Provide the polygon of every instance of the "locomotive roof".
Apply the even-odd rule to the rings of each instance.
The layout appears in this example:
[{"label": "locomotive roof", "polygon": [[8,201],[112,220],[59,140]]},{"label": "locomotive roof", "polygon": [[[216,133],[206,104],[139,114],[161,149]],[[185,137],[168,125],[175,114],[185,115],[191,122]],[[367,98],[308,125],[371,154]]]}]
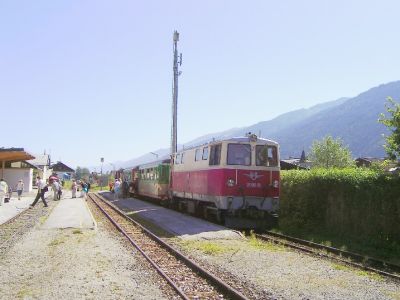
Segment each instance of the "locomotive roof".
[{"label": "locomotive roof", "polygon": [[[252,138],[250,137],[244,136],[246,137],[235,137],[224,139],[217,140],[213,140],[209,142],[202,144],[197,145],[182,149],[177,151],[177,153],[181,153],[187,150],[193,149],[204,146],[211,145],[223,142],[241,142],[245,143],[248,142],[252,142]],[[262,141],[269,144],[276,145],[277,147],[278,143],[277,142],[269,139],[261,138],[260,139],[258,136],[256,141]]]}]

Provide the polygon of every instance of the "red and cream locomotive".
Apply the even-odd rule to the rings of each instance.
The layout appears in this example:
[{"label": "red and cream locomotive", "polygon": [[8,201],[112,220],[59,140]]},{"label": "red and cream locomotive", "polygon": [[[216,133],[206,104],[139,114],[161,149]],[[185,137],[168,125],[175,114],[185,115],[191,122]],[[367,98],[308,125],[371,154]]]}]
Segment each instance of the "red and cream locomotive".
[{"label": "red and cream locomotive", "polygon": [[214,212],[218,219],[224,219],[226,223],[240,224],[244,228],[252,220],[265,220],[275,216],[279,207],[279,183],[280,179],[279,146],[275,141],[259,138],[253,134],[246,137],[234,138],[211,142],[208,144],[180,151],[174,157],[171,171],[170,190],[170,198],[175,202],[184,203],[190,213],[202,212],[206,214]]}]

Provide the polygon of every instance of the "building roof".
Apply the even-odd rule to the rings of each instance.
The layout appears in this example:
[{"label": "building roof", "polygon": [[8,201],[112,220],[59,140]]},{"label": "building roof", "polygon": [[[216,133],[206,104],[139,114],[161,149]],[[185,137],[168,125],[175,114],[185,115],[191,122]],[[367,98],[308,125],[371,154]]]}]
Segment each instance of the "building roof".
[{"label": "building roof", "polygon": [[26,160],[30,160],[35,158],[36,157],[24,150],[24,148],[0,148],[0,161],[14,162]]},{"label": "building roof", "polygon": [[76,171],[63,163],[59,161],[57,163],[52,165],[51,168],[53,171],[58,172],[66,172],[73,173]]},{"label": "building roof", "polygon": [[50,164],[50,156],[48,154],[44,154],[42,155],[37,155],[35,159],[29,160],[29,163],[40,167],[45,166],[49,166]]}]

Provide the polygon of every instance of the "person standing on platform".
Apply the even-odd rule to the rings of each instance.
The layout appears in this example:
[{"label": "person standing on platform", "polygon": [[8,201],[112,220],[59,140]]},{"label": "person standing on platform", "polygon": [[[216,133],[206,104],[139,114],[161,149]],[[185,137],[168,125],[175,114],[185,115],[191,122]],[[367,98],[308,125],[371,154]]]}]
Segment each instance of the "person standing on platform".
[{"label": "person standing on platform", "polygon": [[5,183],[4,179],[0,179],[0,206],[2,206],[5,200],[6,196],[8,192],[8,186],[6,182]]},{"label": "person standing on platform", "polygon": [[37,176],[37,180],[38,192],[34,201],[30,206],[30,208],[33,208],[39,200],[40,199],[43,201],[44,207],[48,207],[47,203],[45,199],[45,192],[49,191],[48,190],[48,187],[44,179],[40,179],[42,178],[39,176]]},{"label": "person standing on platform", "polygon": [[71,187],[72,193],[72,198],[76,198],[77,186],[76,180],[74,179],[73,178]]},{"label": "person standing on platform", "polygon": [[120,190],[120,187],[121,183],[119,179],[116,179],[114,185],[114,198],[118,199]]},{"label": "person standing on platform", "polygon": [[16,187],[18,198],[19,201],[21,198],[22,193],[24,189],[24,184],[22,179],[21,178],[17,184],[16,183]]},{"label": "person standing on platform", "polygon": [[59,196],[58,198],[60,187],[61,189],[59,182],[55,180],[53,180],[52,187],[54,195],[53,200],[55,201],[59,200]]},{"label": "person standing on platform", "polygon": [[87,185],[84,180],[81,180],[81,198],[86,198],[87,189]]}]

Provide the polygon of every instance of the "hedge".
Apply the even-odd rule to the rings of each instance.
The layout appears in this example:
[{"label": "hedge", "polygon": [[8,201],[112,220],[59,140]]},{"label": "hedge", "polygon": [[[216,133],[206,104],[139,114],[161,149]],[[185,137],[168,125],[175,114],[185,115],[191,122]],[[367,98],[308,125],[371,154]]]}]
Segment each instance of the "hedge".
[{"label": "hedge", "polygon": [[279,226],[284,231],[321,231],[347,238],[352,238],[365,241],[369,241],[377,245],[381,243],[390,244],[395,243],[400,245],[400,177],[396,175],[387,175],[366,169],[358,168],[349,169],[317,169],[309,171],[290,170],[281,172],[281,194]]}]

